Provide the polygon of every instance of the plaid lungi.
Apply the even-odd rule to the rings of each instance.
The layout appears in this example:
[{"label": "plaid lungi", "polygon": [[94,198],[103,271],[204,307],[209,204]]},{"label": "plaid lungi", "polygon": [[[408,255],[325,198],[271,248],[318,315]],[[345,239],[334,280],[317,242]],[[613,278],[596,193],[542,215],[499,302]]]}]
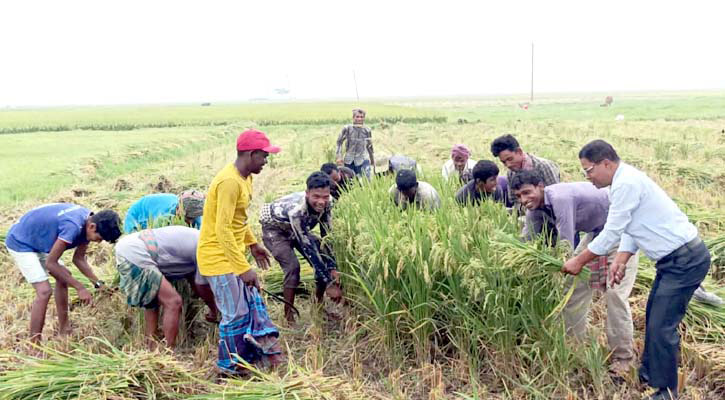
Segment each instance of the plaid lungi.
[{"label": "plaid lungi", "polygon": [[154,308],[158,305],[156,300],[161,284],[163,275],[157,268],[153,267],[142,268],[126,260],[121,259],[117,266],[120,277],[120,289],[126,294],[128,305],[136,307]]},{"label": "plaid lungi", "polygon": [[278,342],[279,331],[272,322],[268,314],[263,300],[256,288],[247,286],[237,274],[226,274],[218,276],[207,276],[210,285],[218,308],[222,315],[222,319],[219,326],[218,368],[225,372],[236,374],[243,370],[240,358],[250,363],[265,364],[269,363],[274,364],[279,363],[281,356],[281,348]]}]

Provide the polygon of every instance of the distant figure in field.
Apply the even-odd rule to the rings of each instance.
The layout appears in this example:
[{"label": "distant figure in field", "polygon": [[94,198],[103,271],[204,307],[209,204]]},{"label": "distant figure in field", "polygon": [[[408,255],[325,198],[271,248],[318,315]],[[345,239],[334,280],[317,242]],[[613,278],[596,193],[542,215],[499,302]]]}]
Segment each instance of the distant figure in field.
[{"label": "distant figure in field", "polygon": [[105,210],[95,213],[79,205],[64,203],[54,203],[38,207],[25,214],[9,230],[5,243],[10,255],[27,282],[31,284],[37,293],[31,308],[30,325],[31,341],[36,343],[40,341],[45,319],[46,310],[53,290],[49,282],[48,273],[55,278],[55,300],[58,322],[58,334],[67,336],[71,330],[68,318],[68,286],[75,288],[79,298],[84,304],[91,304],[92,296],[82,283],[75,279],[60,258],[65,250],[75,248],[72,260],[80,272],[90,280],[97,289],[105,284],[95,275],[86,258],[86,252],[89,242],[98,242],[105,241],[113,244],[121,235],[119,215],[113,211]]},{"label": "distant figure in field", "polygon": [[196,190],[187,190],[178,195],[167,193],[161,193],[146,195],[132,204],[126,214],[124,222],[124,234],[146,229],[150,220],[154,226],[163,219],[170,221],[176,216],[183,216],[186,224],[191,227],[199,229],[201,224],[201,218],[203,211],[205,195],[201,192]]},{"label": "distant figure in field", "polygon": [[396,179],[396,183],[390,187],[389,192],[395,204],[405,209],[410,203],[423,209],[434,210],[439,208],[441,204],[439,195],[435,189],[429,183],[417,180],[415,171],[407,169],[403,169],[397,173]]},{"label": "distant figure in field", "polygon": [[458,178],[461,184],[465,184],[473,179],[472,172],[476,162],[470,158],[471,152],[467,146],[463,144],[455,144],[451,151],[451,158],[445,162],[442,168],[442,175],[445,180],[448,181],[450,177]]},{"label": "distant figure in field", "polygon": [[[368,127],[364,126],[364,122],[366,114],[364,110],[360,109],[353,109],[353,124],[344,127],[338,137],[337,142],[336,160],[338,165],[343,165],[353,170],[359,176],[371,177],[371,167],[374,173],[374,165],[375,165],[371,131]],[[345,143],[345,154],[341,152]]]},{"label": "distant figure in field", "polygon": [[611,96],[606,96],[606,97],[603,104],[599,105],[602,107],[607,107],[611,106],[611,105],[613,101],[613,97]]}]

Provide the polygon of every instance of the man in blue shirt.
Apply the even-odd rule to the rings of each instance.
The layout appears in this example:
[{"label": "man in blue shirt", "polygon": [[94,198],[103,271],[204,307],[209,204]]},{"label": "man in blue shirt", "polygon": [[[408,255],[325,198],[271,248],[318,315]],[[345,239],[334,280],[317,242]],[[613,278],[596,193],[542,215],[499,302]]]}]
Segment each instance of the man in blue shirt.
[{"label": "man in blue shirt", "polygon": [[621,161],[613,147],[605,141],[596,140],[584,146],[579,153],[580,162],[588,179],[599,188],[610,186],[610,206],[606,224],[601,232],[582,253],[566,262],[563,267],[563,272],[577,275],[586,263],[598,256],[606,254],[608,249],[619,240],[620,244],[615,261],[611,264],[610,275],[613,283],[620,283],[625,276],[625,264],[639,248],[650,258],[656,261],[657,274],[651,289],[646,308],[645,346],[639,371],[640,380],[659,390],[648,399],[655,400],[676,399],[678,387],[677,365],[680,339],[677,329],[685,314],[687,306],[695,291],[707,275],[710,265],[710,253],[700,238],[697,229],[661,188],[644,173]]},{"label": "man in blue shirt", "polygon": [[89,242],[115,242],[121,234],[119,216],[112,210],[103,210],[96,214],[78,205],[63,203],[55,203],[36,208],[23,215],[19,221],[10,228],[5,243],[11,256],[27,281],[32,284],[36,291],[36,297],[32,305],[30,326],[31,342],[40,342],[47,307],[51,294],[51,287],[48,280],[47,272],[56,279],[55,297],[59,326],[59,333],[63,335],[70,333],[68,318],[68,286],[75,288],[81,301],[87,304],[91,302],[91,294],[65,267],[60,258],[65,250],[75,248],[73,262],[83,274],[98,288],[103,284],[93,272],[86,259],[86,250]]},{"label": "man in blue shirt", "polygon": [[478,205],[485,198],[491,198],[495,201],[500,203],[509,208],[513,207],[513,202],[509,197],[508,182],[505,177],[499,176],[499,168],[493,161],[483,160],[477,162],[472,170],[472,179],[457,191],[455,196],[458,203]]},{"label": "man in blue shirt", "polygon": [[191,227],[199,229],[201,225],[201,216],[203,211],[204,199],[204,194],[195,190],[188,190],[183,192],[178,196],[174,194],[162,193],[146,195],[131,205],[126,214],[124,222],[124,231],[126,234],[141,230],[146,229],[150,220],[153,226],[163,226],[162,220],[166,219],[169,223],[176,216],[183,216],[186,224]]}]

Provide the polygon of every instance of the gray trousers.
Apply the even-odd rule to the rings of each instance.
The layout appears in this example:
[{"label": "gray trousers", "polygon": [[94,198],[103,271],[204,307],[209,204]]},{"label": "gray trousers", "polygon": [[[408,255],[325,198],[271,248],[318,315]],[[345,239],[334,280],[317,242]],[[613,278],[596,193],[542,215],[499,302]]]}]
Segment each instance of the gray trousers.
[{"label": "gray trousers", "polygon": [[[625,276],[621,283],[612,287],[608,280],[605,295],[607,310],[606,331],[609,347],[612,352],[612,360],[630,360],[634,358],[633,341],[633,325],[631,311],[628,299],[633,287],[636,277],[639,257],[638,253],[631,257],[626,266]],[[567,283],[567,291],[574,283],[576,286],[573,293],[563,311],[564,319],[568,334],[572,335],[581,340],[586,339],[589,311],[591,306],[593,291],[588,281],[581,281],[569,276]],[[573,253],[576,255],[582,252],[593,238],[593,234],[586,234]],[[609,264],[614,260],[618,247],[618,243],[607,255]]]}]

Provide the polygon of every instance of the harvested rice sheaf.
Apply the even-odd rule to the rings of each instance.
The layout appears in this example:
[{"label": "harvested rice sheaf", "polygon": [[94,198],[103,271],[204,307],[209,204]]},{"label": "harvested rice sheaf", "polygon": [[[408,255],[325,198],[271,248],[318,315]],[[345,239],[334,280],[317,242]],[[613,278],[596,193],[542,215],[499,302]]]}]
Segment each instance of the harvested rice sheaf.
[{"label": "harvested rice sheaf", "polygon": [[[248,366],[250,376],[245,379],[227,379],[220,384],[212,381],[207,371],[177,360],[173,354],[169,352],[118,349],[104,339],[88,338],[66,352],[47,347],[36,347],[45,354],[41,357],[3,352],[0,357],[4,367],[0,374],[0,399],[198,399],[238,399],[242,400],[283,399],[359,399],[370,397],[340,377],[327,377],[318,372],[311,372],[291,364],[282,376],[272,373],[265,373]],[[89,351],[83,345],[99,345],[100,349]]]}]

